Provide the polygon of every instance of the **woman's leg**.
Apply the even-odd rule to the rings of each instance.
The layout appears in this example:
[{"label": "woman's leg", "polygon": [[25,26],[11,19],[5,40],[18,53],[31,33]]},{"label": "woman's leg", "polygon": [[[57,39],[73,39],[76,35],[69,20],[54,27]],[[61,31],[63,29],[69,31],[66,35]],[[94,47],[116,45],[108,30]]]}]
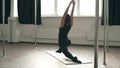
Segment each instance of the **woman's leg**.
[{"label": "woman's leg", "polygon": [[61,47],[61,50],[65,56],[72,60],[74,62],[80,63],[82,62],[78,60],[76,56],[75,57],[69,52],[67,47]]}]

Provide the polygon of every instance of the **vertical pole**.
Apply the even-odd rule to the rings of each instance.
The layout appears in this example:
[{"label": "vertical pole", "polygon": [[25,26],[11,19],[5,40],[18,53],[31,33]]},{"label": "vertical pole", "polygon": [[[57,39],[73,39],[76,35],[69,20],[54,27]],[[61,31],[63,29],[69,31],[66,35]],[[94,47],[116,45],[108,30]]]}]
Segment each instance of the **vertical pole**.
[{"label": "vertical pole", "polygon": [[35,12],[35,20],[34,18],[35,22],[34,26],[35,32],[35,39],[34,37],[35,44],[36,49],[37,48],[36,37],[37,32],[36,34],[36,29],[37,17],[37,3],[36,5],[37,1],[35,0],[34,4]]},{"label": "vertical pole", "polygon": [[108,36],[109,24],[109,0],[107,0],[107,22],[106,26],[107,30],[107,38],[106,36],[107,40],[106,38],[107,41],[106,46],[107,44],[106,48],[108,52],[109,50],[108,51],[109,45],[109,41]]},{"label": "vertical pole", "polygon": [[107,45],[108,41],[108,29],[107,31],[108,25],[107,27],[108,23],[108,0],[104,0],[104,54],[103,65],[106,65],[106,57],[107,47],[108,43]]},{"label": "vertical pole", "polygon": [[5,25],[5,0],[2,0],[2,6],[3,4],[2,11],[2,17],[3,15],[2,19],[3,25],[2,32],[3,44],[3,57],[5,57],[5,35],[4,37],[5,33],[4,34],[5,30],[4,32],[5,27],[4,29]]},{"label": "vertical pole", "polygon": [[10,17],[13,17],[14,13],[14,0],[11,0],[11,8],[10,13]]},{"label": "vertical pole", "polygon": [[11,4],[10,17],[10,26],[9,24],[10,28],[10,43],[14,42],[13,41],[13,29],[12,31],[13,25],[13,19],[14,7],[14,0],[11,0]]},{"label": "vertical pole", "polygon": [[96,0],[96,15],[95,19],[96,17],[95,22],[95,47],[94,51],[95,49],[94,53],[95,51],[94,56],[94,68],[98,68],[98,32],[99,28],[98,30],[99,26],[99,0]]}]

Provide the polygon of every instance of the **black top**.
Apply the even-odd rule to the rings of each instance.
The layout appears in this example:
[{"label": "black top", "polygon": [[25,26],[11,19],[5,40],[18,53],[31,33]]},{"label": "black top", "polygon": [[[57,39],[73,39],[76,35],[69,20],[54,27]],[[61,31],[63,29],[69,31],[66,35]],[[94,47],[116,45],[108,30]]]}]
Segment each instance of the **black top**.
[{"label": "black top", "polygon": [[71,25],[64,25],[64,27],[59,28],[59,40],[62,39],[60,40],[67,39],[69,38],[67,36],[71,28]]},{"label": "black top", "polygon": [[71,27],[70,23],[71,19],[69,14],[67,14],[65,20],[64,26],[59,28],[59,37],[58,35],[59,40],[58,41],[60,46],[63,45],[61,46],[66,45],[63,43],[67,43],[64,41],[68,40],[68,36],[67,36],[71,28]]},{"label": "black top", "polygon": [[66,39],[67,41],[68,37],[69,36],[67,36],[71,28],[71,25],[64,25],[63,27],[59,28],[59,40],[58,41],[60,46],[66,45],[64,43]]}]

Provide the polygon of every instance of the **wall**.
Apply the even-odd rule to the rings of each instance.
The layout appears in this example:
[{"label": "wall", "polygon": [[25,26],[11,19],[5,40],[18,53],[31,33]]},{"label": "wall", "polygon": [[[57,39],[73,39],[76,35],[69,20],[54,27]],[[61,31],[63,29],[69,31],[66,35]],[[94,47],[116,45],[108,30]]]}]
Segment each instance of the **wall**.
[{"label": "wall", "polygon": [[[95,23],[95,18],[91,17],[75,17],[74,20],[74,24],[69,34],[69,38],[71,39],[73,44],[78,44],[93,45],[94,43],[94,39]],[[42,19],[42,23],[44,24],[40,25],[37,25],[36,29],[37,33],[37,37],[36,35],[37,42],[48,43],[58,43],[57,41],[58,37],[59,25],[60,25],[61,17],[44,17]],[[15,42],[34,42],[35,37],[35,33],[33,32],[35,32],[34,25],[29,24],[28,26],[28,24],[26,25],[18,24],[17,19],[16,22],[13,23],[17,23],[15,30],[16,28],[16,30],[15,37],[17,41]],[[120,45],[120,29],[119,31],[120,27],[118,26],[110,26],[109,29],[109,36],[108,34],[109,38],[109,45],[116,46],[120,46],[119,43]],[[102,45],[103,45],[103,40],[104,36],[103,31],[103,26],[100,25],[99,28],[99,40],[100,40],[99,44]],[[6,39],[8,35],[9,37],[9,32],[7,28],[8,25],[6,25]],[[3,25],[0,25],[0,29],[1,27]]]},{"label": "wall", "polygon": [[[58,35],[59,27],[61,20],[61,18],[59,17],[55,18],[57,17],[43,17],[42,20],[43,24],[42,25],[38,25],[37,28],[37,38],[38,42],[44,42],[48,41],[46,42],[50,43],[48,42],[57,43]],[[87,41],[87,34],[89,30],[89,29],[93,29],[94,27],[94,18],[80,18],[76,17],[74,21],[75,21],[73,26],[69,34],[69,38],[71,39],[73,44],[85,44],[84,42],[86,42],[86,44],[90,44],[88,43],[91,41]],[[27,39],[24,38],[27,37],[28,37],[29,40],[30,41],[34,41],[35,40],[30,40],[29,38],[32,37],[30,38],[34,38],[34,32],[33,35],[31,32],[35,31],[34,30],[34,26],[32,25],[28,25],[24,26],[26,25],[21,25],[22,29],[21,27],[22,34],[20,35],[22,35],[21,39],[25,41],[29,41]],[[25,32],[26,31],[28,32]],[[23,33],[24,32],[26,33]]]}]

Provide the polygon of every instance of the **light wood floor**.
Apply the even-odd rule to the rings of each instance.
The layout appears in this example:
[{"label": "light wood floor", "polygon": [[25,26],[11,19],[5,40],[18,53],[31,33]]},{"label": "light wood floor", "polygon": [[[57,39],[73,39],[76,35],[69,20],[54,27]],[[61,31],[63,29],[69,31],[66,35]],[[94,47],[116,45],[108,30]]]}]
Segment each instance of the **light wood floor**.
[{"label": "light wood floor", "polygon": [[[47,54],[46,51],[51,50],[57,50],[58,46],[57,44],[37,44],[37,48],[36,49],[33,43],[22,43],[10,44],[6,43],[5,45],[5,49],[6,57],[3,57],[2,54],[2,45],[0,42],[0,68],[94,68],[94,48],[95,47],[83,45],[73,45],[68,49],[72,52],[71,53],[77,56],[79,56],[83,57],[88,60],[92,61],[93,63],[89,64],[85,64],[71,65],[66,65],[62,63],[58,60]],[[99,52],[99,68],[120,68],[120,47],[109,47],[109,52],[107,54],[107,64],[105,67],[103,64],[103,47],[100,47]]]}]

